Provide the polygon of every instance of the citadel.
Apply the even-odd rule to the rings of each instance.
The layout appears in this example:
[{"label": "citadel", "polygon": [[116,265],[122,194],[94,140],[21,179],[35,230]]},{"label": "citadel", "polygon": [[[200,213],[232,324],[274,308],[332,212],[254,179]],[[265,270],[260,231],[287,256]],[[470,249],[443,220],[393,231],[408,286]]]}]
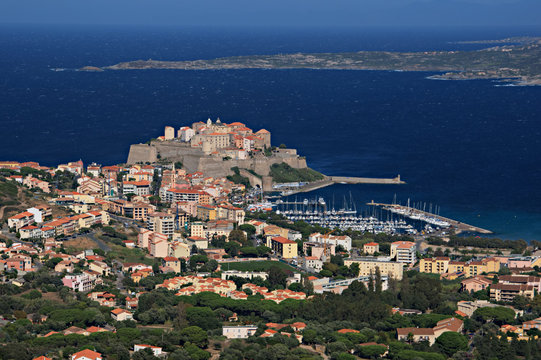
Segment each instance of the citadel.
[{"label": "citadel", "polygon": [[289,149],[282,146],[274,148],[271,144],[271,133],[264,129],[255,132],[241,122],[225,123],[218,118],[214,123],[210,118],[206,122],[196,122],[189,126],[183,126],[176,130],[171,126],[165,126],[164,135],[146,144],[131,144],[127,164],[148,163],[154,163],[163,160],[175,162],[180,161],[188,172],[202,172],[210,176],[219,177],[233,174],[232,168],[238,168],[243,175],[259,185],[271,186],[272,180],[267,178],[270,172],[270,167],[274,164],[285,163],[293,168],[300,169],[307,168],[306,159],[298,155],[296,149]]}]

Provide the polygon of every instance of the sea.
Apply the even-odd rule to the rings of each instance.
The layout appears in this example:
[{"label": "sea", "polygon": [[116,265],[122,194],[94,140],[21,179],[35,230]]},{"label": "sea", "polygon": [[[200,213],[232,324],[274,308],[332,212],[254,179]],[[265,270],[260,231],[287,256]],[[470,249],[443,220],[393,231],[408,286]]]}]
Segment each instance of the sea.
[{"label": "sea", "polygon": [[462,44],[457,41],[497,39],[515,36],[541,36],[541,28],[255,28],[151,27],[0,25],[0,160],[36,161],[49,166],[81,159],[86,163],[95,162],[107,165],[126,162],[129,146],[161,135],[165,125],[178,127],[210,118],[227,122],[240,121],[255,129],[264,128],[272,132],[272,142],[296,148],[312,168],[328,175],[376,177],[400,177],[408,183],[404,185],[335,185],[298,197],[336,199],[336,208],[343,197],[352,198],[360,211],[371,200],[388,203],[394,201],[433,204],[441,215],[492,230],[498,238],[510,239],[541,240],[541,87],[519,87],[488,80],[440,81],[426,79],[435,73],[415,72],[312,70],[240,70],[198,71],[164,70],[81,72],[74,70],[87,65],[104,66],[136,59],[187,60],[243,55],[307,52],[472,50],[493,46],[484,44]]}]

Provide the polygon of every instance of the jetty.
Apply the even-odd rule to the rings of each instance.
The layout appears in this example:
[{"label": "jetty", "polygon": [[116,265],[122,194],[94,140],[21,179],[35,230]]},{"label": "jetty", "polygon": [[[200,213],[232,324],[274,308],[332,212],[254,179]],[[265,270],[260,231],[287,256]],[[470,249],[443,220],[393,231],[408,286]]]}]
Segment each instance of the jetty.
[{"label": "jetty", "polygon": [[407,206],[395,204],[377,203],[371,201],[366,205],[381,207],[386,210],[401,214],[406,217],[411,219],[428,218],[438,219],[436,220],[447,223],[454,229],[456,233],[468,232],[484,234],[492,234],[492,231],[468,224],[452,219],[421,210],[417,209]]},{"label": "jetty", "polygon": [[325,179],[308,183],[302,186],[294,187],[288,187],[286,186],[282,187],[282,196],[287,196],[309,192],[332,185],[337,184],[405,184],[406,182],[401,180],[400,175],[394,178],[374,178],[356,177],[334,176],[326,176]]},{"label": "jetty", "polygon": [[354,177],[330,176],[329,178],[333,183],[352,184],[405,184],[405,182],[401,180],[400,175],[396,176],[398,177],[392,178],[376,178]]}]

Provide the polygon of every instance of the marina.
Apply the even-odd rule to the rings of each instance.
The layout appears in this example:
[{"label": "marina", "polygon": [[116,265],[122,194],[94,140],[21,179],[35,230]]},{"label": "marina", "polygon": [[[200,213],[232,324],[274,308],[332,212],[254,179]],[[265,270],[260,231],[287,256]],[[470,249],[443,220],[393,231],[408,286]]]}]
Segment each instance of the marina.
[{"label": "marina", "polygon": [[[409,198],[407,206],[396,204],[375,203],[374,200],[366,204],[370,206],[379,207],[392,213],[400,215],[410,219],[423,221],[429,224],[443,228],[449,228],[455,230],[455,233],[467,232],[485,234],[492,234],[492,231],[471,225],[464,223],[432,213],[430,208],[429,212],[413,207],[411,208]],[[434,212],[439,213],[437,209]]]},{"label": "marina", "polygon": [[373,201],[367,203],[368,209],[359,211],[356,207],[355,202],[350,193],[349,200],[344,196],[341,207],[336,208],[334,197],[329,205],[323,197],[309,199],[305,198],[300,200],[289,197],[278,199],[273,203],[266,203],[267,208],[271,206],[278,213],[283,215],[291,221],[304,221],[310,224],[343,230],[351,230],[375,233],[398,234],[408,234],[412,235],[427,234],[452,230],[457,234],[465,232],[484,234],[492,234],[490,230],[485,229],[464,223],[439,215],[440,206],[423,203],[411,203],[409,199],[406,205],[397,204],[395,199],[393,204],[377,203]]}]

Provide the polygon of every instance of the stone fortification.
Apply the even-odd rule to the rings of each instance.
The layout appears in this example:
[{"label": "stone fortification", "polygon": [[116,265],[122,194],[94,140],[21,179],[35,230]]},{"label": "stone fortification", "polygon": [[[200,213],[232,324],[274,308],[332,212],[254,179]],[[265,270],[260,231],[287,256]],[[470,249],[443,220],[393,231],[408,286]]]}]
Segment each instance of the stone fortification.
[{"label": "stone fortification", "polygon": [[206,176],[219,177],[233,174],[231,168],[235,167],[252,170],[258,174],[264,176],[269,175],[271,165],[284,162],[294,168],[299,169],[306,168],[307,164],[305,158],[298,156],[295,149],[280,149],[271,156],[267,157],[261,154],[242,160],[234,159],[224,160],[220,157],[205,154],[200,148],[193,148],[189,144],[176,141],[154,141],[150,145],[142,144],[137,144],[131,145],[128,160],[128,164],[155,162],[159,159],[166,160],[173,162],[179,161],[183,163],[184,168],[189,172],[202,171]]}]

